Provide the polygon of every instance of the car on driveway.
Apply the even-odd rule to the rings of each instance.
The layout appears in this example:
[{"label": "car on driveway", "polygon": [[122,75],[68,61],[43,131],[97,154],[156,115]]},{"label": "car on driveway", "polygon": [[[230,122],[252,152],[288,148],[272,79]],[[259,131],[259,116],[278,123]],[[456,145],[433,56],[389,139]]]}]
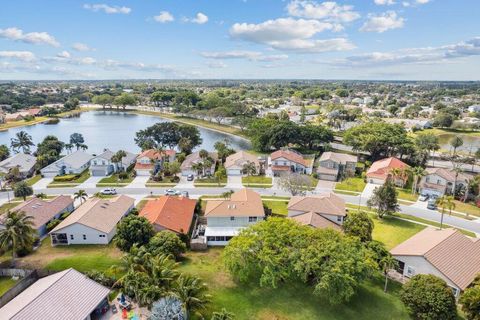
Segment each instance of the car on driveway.
[{"label": "car on driveway", "polygon": [[180,195],[180,192],[174,189],[168,189],[165,191],[165,195],[169,196],[173,196]]},{"label": "car on driveway", "polygon": [[421,194],[418,199],[418,200],[423,202],[428,200],[429,199],[429,195],[427,194]]},{"label": "car on driveway", "polygon": [[112,188],[105,188],[107,189],[103,189],[101,192],[102,195],[115,195],[117,194],[116,189]]},{"label": "car on driveway", "polygon": [[189,174],[187,177],[187,181],[193,181],[194,179],[194,175],[193,174]]},{"label": "car on driveway", "polygon": [[431,210],[436,210],[437,208],[436,199],[431,199],[428,201],[427,208]]},{"label": "car on driveway", "polygon": [[189,192],[187,191],[182,191],[181,194],[182,196],[188,198],[189,196]]}]

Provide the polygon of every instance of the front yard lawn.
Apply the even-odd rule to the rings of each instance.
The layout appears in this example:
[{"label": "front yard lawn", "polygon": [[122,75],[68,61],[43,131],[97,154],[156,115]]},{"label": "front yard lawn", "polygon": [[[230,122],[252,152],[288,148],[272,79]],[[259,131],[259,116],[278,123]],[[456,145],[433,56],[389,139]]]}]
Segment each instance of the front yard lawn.
[{"label": "front yard lawn", "polygon": [[406,189],[396,188],[396,189],[398,193],[398,199],[410,201],[415,202],[416,200],[417,202],[418,196],[417,194],[413,194],[412,195],[411,190]]},{"label": "front yard lawn", "polygon": [[382,279],[373,280],[362,284],[357,294],[350,302],[341,304],[337,306],[331,306],[322,299],[314,295],[311,287],[296,283],[279,284],[277,289],[259,287],[258,283],[238,283],[233,280],[224,268],[221,257],[222,249],[218,248],[211,248],[205,252],[188,252],[180,267],[180,271],[200,277],[205,281],[212,296],[207,312],[207,319],[212,312],[225,308],[236,315],[237,320],[257,319],[262,320],[276,319],[281,320],[310,320],[375,319],[379,320],[386,319],[409,319],[406,311],[398,297],[399,285],[389,282],[388,294],[383,292]]},{"label": "front yard lawn", "polygon": [[[8,203],[8,202],[0,206],[0,215],[4,214],[5,213],[15,207],[22,203],[20,202],[12,202]],[[23,198],[22,201],[23,203]]]},{"label": "front yard lawn", "polygon": [[353,177],[344,180],[335,184],[335,190],[341,190],[361,193],[365,187],[366,184],[363,178]]},{"label": "front yard lawn", "polygon": [[90,174],[89,170],[84,170],[79,176],[71,180],[65,181],[53,181],[47,186],[50,187],[55,187],[55,185],[67,185],[71,186],[72,185],[74,186],[80,184],[84,182],[89,178],[90,178]]},{"label": "front yard lawn", "polygon": [[133,176],[129,175],[129,177],[125,179],[120,179],[118,174],[113,174],[112,176],[106,177],[102,179],[97,183],[97,187],[112,186],[123,186],[127,185],[133,181]]},{"label": "front yard lawn", "polygon": [[263,204],[268,208],[271,209],[273,214],[281,215],[283,216],[287,216],[288,214],[287,206],[289,201],[284,201],[266,200],[262,200]]},{"label": "front yard lawn", "polygon": [[272,185],[272,179],[271,177],[259,176],[248,176],[246,177],[242,177],[242,183],[244,186],[251,187],[257,187],[255,186],[262,187],[271,187]]},{"label": "front yard lawn", "polygon": [[10,277],[0,277],[0,296],[1,296],[11,288],[18,282],[18,280],[14,280]]},{"label": "front yard lawn", "polygon": [[41,175],[36,175],[26,180],[27,185],[32,186],[39,181],[42,177]]},{"label": "front yard lawn", "polygon": [[456,200],[454,201],[455,205],[455,209],[452,210],[476,216],[480,216],[480,208],[475,205],[471,203],[466,203]]},{"label": "front yard lawn", "polygon": [[225,186],[227,183],[227,178],[225,177],[220,180],[220,184],[219,186],[218,180],[214,177],[208,177],[206,178],[198,178],[194,180],[194,186],[197,187],[210,187]]}]

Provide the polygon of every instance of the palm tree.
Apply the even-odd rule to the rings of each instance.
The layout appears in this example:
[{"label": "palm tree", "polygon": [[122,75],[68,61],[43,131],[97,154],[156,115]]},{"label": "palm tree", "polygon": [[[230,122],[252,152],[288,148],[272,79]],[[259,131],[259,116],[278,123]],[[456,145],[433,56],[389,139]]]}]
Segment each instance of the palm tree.
[{"label": "palm tree", "polygon": [[256,167],[254,163],[250,161],[247,161],[243,166],[243,172],[247,174],[247,177],[256,173]]},{"label": "palm tree", "polygon": [[172,291],[172,295],[178,298],[182,303],[188,315],[195,314],[193,313],[200,314],[200,310],[205,309],[211,297],[206,293],[208,287],[200,279],[192,276],[181,274],[177,279],[175,283],[174,287]]},{"label": "palm tree", "polygon": [[211,320],[233,320],[235,319],[235,315],[224,308],[223,307],[221,311],[213,312]]},{"label": "palm tree", "polygon": [[437,200],[437,204],[442,208],[441,216],[440,229],[442,229],[443,225],[443,219],[445,211],[445,209],[449,209],[450,210],[450,214],[449,214],[451,217],[451,211],[455,208],[455,204],[453,200],[454,200],[453,196],[447,196],[445,195],[443,196]]},{"label": "palm tree", "polygon": [[462,146],[464,142],[462,138],[459,136],[455,136],[450,142],[451,147],[453,147],[453,155],[456,155],[456,152],[457,148]]},{"label": "palm tree", "polygon": [[395,185],[395,183],[398,177],[399,179],[402,174],[402,170],[399,168],[393,168],[390,170],[390,174],[392,178],[392,180],[394,183]]},{"label": "palm tree", "polygon": [[423,168],[418,166],[419,167],[413,167],[415,168],[411,169],[411,172],[413,176],[414,180],[412,184],[412,194],[416,194],[418,189],[418,185],[420,178],[426,175],[427,173]]},{"label": "palm tree", "polygon": [[126,152],[123,150],[119,150],[112,156],[111,161],[117,165],[117,168],[119,168],[123,169],[122,163],[122,159],[127,156]]},{"label": "palm tree", "polygon": [[25,153],[29,154],[30,152],[30,147],[35,145],[32,141],[32,138],[28,133],[24,131],[19,131],[15,136],[15,138],[11,138],[11,148],[18,153],[22,148],[23,153]]},{"label": "palm tree", "polygon": [[78,191],[74,193],[74,200],[80,199],[81,205],[88,197],[88,193],[87,195],[86,191],[81,189],[81,190]]},{"label": "palm tree", "polygon": [[28,216],[23,212],[7,212],[4,222],[4,229],[0,231],[0,247],[4,250],[12,249],[12,265],[14,265],[17,252],[20,249],[29,247],[33,245],[34,240],[36,233],[35,229],[33,227],[33,216]]},{"label": "palm tree", "polygon": [[231,195],[235,192],[232,190],[228,190],[230,191],[226,191],[221,194],[222,197],[226,200],[230,199]]},{"label": "palm tree", "polygon": [[65,145],[65,149],[69,152],[67,153],[71,153],[72,150],[74,146],[72,143],[66,143]]}]

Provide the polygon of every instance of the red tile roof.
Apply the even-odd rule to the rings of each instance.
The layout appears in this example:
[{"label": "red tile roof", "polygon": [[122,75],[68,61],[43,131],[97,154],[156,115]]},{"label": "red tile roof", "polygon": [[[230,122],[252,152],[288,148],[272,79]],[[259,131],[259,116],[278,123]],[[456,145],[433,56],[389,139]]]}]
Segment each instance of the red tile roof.
[{"label": "red tile roof", "polygon": [[288,160],[293,162],[298,163],[304,166],[308,166],[303,156],[300,154],[294,151],[290,150],[277,150],[271,154],[271,160],[274,160],[280,158],[284,158]]},{"label": "red tile roof", "polygon": [[386,179],[391,172],[392,169],[399,169],[408,168],[409,166],[400,160],[394,157],[389,157],[391,158],[386,158],[381,160],[375,161],[371,166],[367,172],[367,177],[371,177],[375,178]]},{"label": "red tile roof", "polygon": [[160,159],[165,156],[173,156],[176,154],[175,150],[163,150],[162,152],[158,152],[158,150],[153,149],[149,149],[144,151],[138,156],[138,158],[145,157],[152,159]]},{"label": "red tile roof", "polygon": [[196,204],[196,200],[183,197],[161,196],[160,198],[148,201],[144,208],[140,211],[139,215],[148,219],[153,224],[166,229],[179,233],[188,233],[191,225]]}]

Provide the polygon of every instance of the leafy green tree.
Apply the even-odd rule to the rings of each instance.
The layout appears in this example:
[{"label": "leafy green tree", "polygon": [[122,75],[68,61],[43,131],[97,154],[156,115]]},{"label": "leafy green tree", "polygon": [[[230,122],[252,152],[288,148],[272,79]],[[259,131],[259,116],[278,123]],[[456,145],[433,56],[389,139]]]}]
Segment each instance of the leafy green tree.
[{"label": "leafy green tree", "polygon": [[[153,255],[157,255],[161,254],[173,256],[177,261],[180,258],[181,254],[186,252],[186,246],[184,242],[174,233],[169,231],[160,231],[151,238],[146,246],[147,250]],[[189,230],[185,230],[186,233]]]},{"label": "leafy green tree", "polygon": [[127,217],[121,220],[117,226],[116,240],[116,244],[118,248],[127,253],[133,245],[141,246],[149,243],[150,239],[154,236],[155,232],[151,224],[146,218],[133,215],[128,215]]},{"label": "leafy green tree", "polygon": [[125,110],[126,107],[130,105],[135,105],[137,102],[137,98],[134,96],[128,93],[122,93],[121,95],[114,98],[113,103],[113,104],[117,106],[117,108],[121,107]]},{"label": "leafy green tree", "polygon": [[222,165],[227,157],[230,155],[235,153],[235,150],[232,149],[228,147],[228,145],[224,142],[220,141],[216,141],[214,145],[214,149],[215,149],[218,155],[218,157],[221,161]]},{"label": "leafy green tree", "polygon": [[386,215],[389,215],[393,213],[398,210],[397,192],[394,184],[392,179],[387,179],[385,183],[381,186],[376,188],[373,192],[372,197],[367,201],[368,206],[376,208],[378,216],[381,218]]},{"label": "leafy green tree", "polygon": [[459,302],[462,306],[462,310],[465,314],[468,320],[480,320],[480,284],[477,284],[470,287],[465,290],[460,298]]},{"label": "leafy green tree", "polygon": [[3,223],[4,229],[0,230],[0,248],[6,251],[10,249],[12,250],[12,265],[14,265],[18,250],[26,249],[30,250],[33,244],[37,232],[35,231],[32,216],[28,216],[23,212],[7,212]]},{"label": "leafy green tree", "polygon": [[455,298],[451,289],[443,280],[433,275],[418,274],[413,277],[404,285],[400,294],[400,298],[405,305],[410,315],[414,319],[427,319],[450,320],[457,319],[457,312]]},{"label": "leafy green tree", "polygon": [[104,110],[105,108],[105,107],[112,104],[113,102],[113,98],[111,95],[107,94],[100,94],[102,95],[98,95],[94,96],[92,100],[94,104],[96,104],[101,105]]},{"label": "leafy green tree", "polygon": [[79,150],[84,144],[85,141],[83,135],[79,133],[74,133],[70,135],[70,144],[76,147],[77,150]]},{"label": "leafy green tree", "polygon": [[0,145],[0,161],[2,161],[6,159],[10,156],[10,152],[8,146],[6,145]]},{"label": "leafy green tree", "polygon": [[30,152],[30,147],[34,146],[31,135],[24,131],[19,131],[21,132],[16,133],[14,138],[11,138],[11,147],[16,153],[20,152],[20,150],[24,153],[29,154]]},{"label": "leafy green tree", "polygon": [[293,196],[301,195],[305,195],[306,191],[312,187],[312,181],[310,176],[297,173],[287,173],[281,175],[278,179],[278,186],[283,190],[289,192]]},{"label": "leafy green tree", "polygon": [[414,144],[416,148],[420,164],[424,165],[430,156],[430,152],[436,151],[440,149],[439,139],[436,135],[432,133],[421,132],[416,135],[414,140]]},{"label": "leafy green tree", "polygon": [[[182,140],[182,152],[187,153],[191,153],[191,150],[202,143],[199,131],[195,126],[179,124],[172,122],[160,122],[137,132],[135,139],[136,144],[143,150],[155,148],[163,148],[167,146],[171,148],[177,147]],[[184,143],[188,139],[190,143]]]},{"label": "leafy green tree", "polygon": [[21,181],[14,185],[14,196],[17,197],[22,197],[24,200],[25,201],[27,196],[29,196],[33,195],[33,188],[26,183],[27,182]]},{"label": "leafy green tree", "polygon": [[444,128],[448,128],[452,126],[454,119],[455,118],[451,115],[446,113],[438,113],[435,117],[433,121],[433,126],[438,127]]},{"label": "leafy green tree", "polygon": [[69,98],[64,104],[64,109],[67,111],[74,110],[78,108],[79,106],[79,100],[76,98]]},{"label": "leafy green tree", "polygon": [[38,144],[36,152],[37,160],[36,166],[40,169],[56,161],[60,158],[61,153],[65,146],[65,144],[56,137],[52,135],[47,135],[41,143]]},{"label": "leafy green tree", "polygon": [[20,169],[17,165],[17,167],[13,167],[9,168],[8,172],[6,173],[4,177],[5,181],[6,181],[11,184],[14,184],[21,181],[23,178],[23,176],[20,171]]},{"label": "leafy green tree", "polygon": [[354,212],[350,212],[345,221],[343,226],[345,234],[350,236],[354,236],[359,238],[361,242],[368,242],[372,240],[372,234],[374,226],[373,221],[366,212],[362,211],[358,211]]},{"label": "leafy green tree", "polygon": [[455,156],[457,152],[457,148],[461,147],[464,143],[463,139],[459,136],[454,136],[450,142],[450,144],[453,149],[453,155]]}]

